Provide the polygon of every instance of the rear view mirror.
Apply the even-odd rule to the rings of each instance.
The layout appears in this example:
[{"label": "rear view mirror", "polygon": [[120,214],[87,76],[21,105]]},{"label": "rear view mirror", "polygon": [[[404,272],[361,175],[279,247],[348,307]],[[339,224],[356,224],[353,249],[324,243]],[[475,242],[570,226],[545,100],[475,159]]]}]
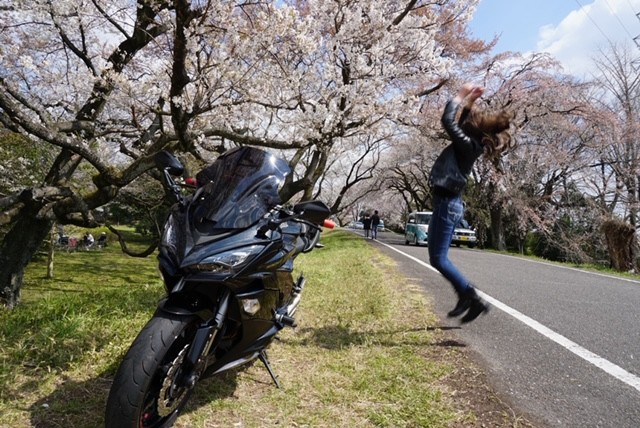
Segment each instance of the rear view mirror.
[{"label": "rear view mirror", "polygon": [[324,220],[331,214],[331,212],[327,205],[320,201],[308,201],[299,203],[294,206],[293,211],[297,214],[302,214],[302,218],[315,224],[323,225]]},{"label": "rear view mirror", "polygon": [[166,170],[173,176],[179,176],[183,174],[184,168],[180,161],[172,154],[164,150],[159,152],[154,155],[154,160],[156,165],[159,169]]}]

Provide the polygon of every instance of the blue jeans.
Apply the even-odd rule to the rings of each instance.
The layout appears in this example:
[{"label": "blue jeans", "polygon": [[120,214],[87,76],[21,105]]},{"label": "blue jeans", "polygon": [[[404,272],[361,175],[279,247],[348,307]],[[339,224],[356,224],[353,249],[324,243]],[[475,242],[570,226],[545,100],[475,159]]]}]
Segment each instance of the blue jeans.
[{"label": "blue jeans", "polygon": [[451,243],[455,227],[459,221],[463,218],[463,206],[461,196],[447,197],[434,195],[433,202],[433,213],[429,223],[428,236],[428,251],[430,264],[436,269],[451,283],[455,290],[460,296],[471,289],[469,282],[448,258],[448,253]]}]

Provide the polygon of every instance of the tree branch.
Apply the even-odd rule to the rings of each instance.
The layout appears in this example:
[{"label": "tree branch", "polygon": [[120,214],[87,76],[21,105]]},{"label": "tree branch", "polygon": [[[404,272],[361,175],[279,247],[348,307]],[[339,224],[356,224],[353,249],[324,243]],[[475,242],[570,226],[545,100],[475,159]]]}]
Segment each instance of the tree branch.
[{"label": "tree branch", "polygon": [[160,244],[157,240],[150,245],[147,249],[141,252],[137,253],[132,251],[128,249],[126,241],[121,232],[116,229],[112,226],[108,225],[108,229],[117,236],[122,252],[132,257],[144,258],[152,254],[158,246]]}]

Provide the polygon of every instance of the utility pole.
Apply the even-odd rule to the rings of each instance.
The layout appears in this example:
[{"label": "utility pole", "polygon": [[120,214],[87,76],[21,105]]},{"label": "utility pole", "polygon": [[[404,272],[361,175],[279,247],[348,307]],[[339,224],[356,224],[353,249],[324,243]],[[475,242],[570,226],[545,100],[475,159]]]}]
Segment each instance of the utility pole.
[{"label": "utility pole", "polygon": [[[636,72],[640,72],[640,57],[632,61],[632,65],[634,68]],[[634,42],[640,51],[640,34],[633,38]],[[640,22],[640,12],[639,12],[635,14],[637,15],[636,16]]]}]

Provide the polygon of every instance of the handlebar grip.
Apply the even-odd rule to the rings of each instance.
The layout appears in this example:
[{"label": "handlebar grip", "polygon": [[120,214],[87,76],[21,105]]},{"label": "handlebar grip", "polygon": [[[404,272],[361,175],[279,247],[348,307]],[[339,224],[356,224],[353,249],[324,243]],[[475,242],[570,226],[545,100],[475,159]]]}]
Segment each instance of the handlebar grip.
[{"label": "handlebar grip", "polygon": [[322,226],[329,229],[333,229],[336,225],[336,223],[331,220],[327,219],[325,219]]}]

